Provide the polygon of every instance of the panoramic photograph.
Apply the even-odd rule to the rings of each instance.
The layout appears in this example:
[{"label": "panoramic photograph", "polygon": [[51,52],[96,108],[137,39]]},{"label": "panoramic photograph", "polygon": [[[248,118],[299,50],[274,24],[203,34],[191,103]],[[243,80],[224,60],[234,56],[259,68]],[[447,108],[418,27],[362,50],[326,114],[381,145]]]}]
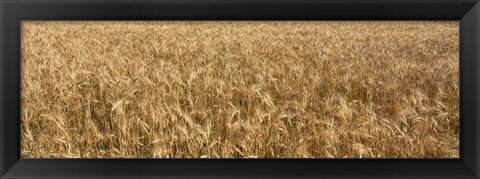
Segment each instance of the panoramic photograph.
[{"label": "panoramic photograph", "polygon": [[459,158],[459,21],[21,21],[21,158]]}]

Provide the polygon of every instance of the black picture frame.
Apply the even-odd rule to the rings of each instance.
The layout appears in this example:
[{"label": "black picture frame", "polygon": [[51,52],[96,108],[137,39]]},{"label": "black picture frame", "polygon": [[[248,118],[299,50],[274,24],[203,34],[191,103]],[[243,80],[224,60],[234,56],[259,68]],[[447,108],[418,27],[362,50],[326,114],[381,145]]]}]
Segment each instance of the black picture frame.
[{"label": "black picture frame", "polygon": [[[168,178],[324,178],[480,178],[479,140],[480,124],[479,120],[480,86],[479,78],[480,64],[480,3],[476,0],[137,0],[0,0],[0,37],[1,41],[0,56],[0,178]],[[21,20],[460,20],[460,159],[20,159],[20,24]]]}]

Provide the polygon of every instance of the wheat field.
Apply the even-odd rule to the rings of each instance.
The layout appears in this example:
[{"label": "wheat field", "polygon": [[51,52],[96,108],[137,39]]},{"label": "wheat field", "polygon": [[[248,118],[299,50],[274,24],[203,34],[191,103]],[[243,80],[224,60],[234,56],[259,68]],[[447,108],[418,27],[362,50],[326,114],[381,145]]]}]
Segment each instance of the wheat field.
[{"label": "wheat field", "polygon": [[92,21],[22,21],[21,156],[25,158],[459,158],[459,23],[455,21],[395,21],[389,22],[371,21],[265,21],[245,22],[222,21],[124,21],[120,22]]}]

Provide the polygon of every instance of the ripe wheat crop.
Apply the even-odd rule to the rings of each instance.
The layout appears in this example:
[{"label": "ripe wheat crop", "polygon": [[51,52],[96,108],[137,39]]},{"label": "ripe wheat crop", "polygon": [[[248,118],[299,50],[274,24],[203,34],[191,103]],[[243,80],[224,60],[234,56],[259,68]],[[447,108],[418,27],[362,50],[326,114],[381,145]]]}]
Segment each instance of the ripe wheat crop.
[{"label": "ripe wheat crop", "polygon": [[227,22],[185,21],[125,22],[73,22],[23,21],[22,25],[21,142],[21,156],[27,158],[459,158],[459,22],[438,21],[434,22]]}]

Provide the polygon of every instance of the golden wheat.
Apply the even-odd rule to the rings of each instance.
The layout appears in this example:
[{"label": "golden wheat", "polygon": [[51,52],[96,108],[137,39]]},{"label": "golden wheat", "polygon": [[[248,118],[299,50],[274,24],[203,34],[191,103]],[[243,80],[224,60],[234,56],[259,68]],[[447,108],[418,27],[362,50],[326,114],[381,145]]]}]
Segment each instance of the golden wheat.
[{"label": "golden wheat", "polygon": [[458,84],[459,42],[458,22],[209,22],[67,22],[23,21],[22,26],[22,88],[21,155],[27,158],[290,158],[457,158],[459,154],[459,88]]}]

